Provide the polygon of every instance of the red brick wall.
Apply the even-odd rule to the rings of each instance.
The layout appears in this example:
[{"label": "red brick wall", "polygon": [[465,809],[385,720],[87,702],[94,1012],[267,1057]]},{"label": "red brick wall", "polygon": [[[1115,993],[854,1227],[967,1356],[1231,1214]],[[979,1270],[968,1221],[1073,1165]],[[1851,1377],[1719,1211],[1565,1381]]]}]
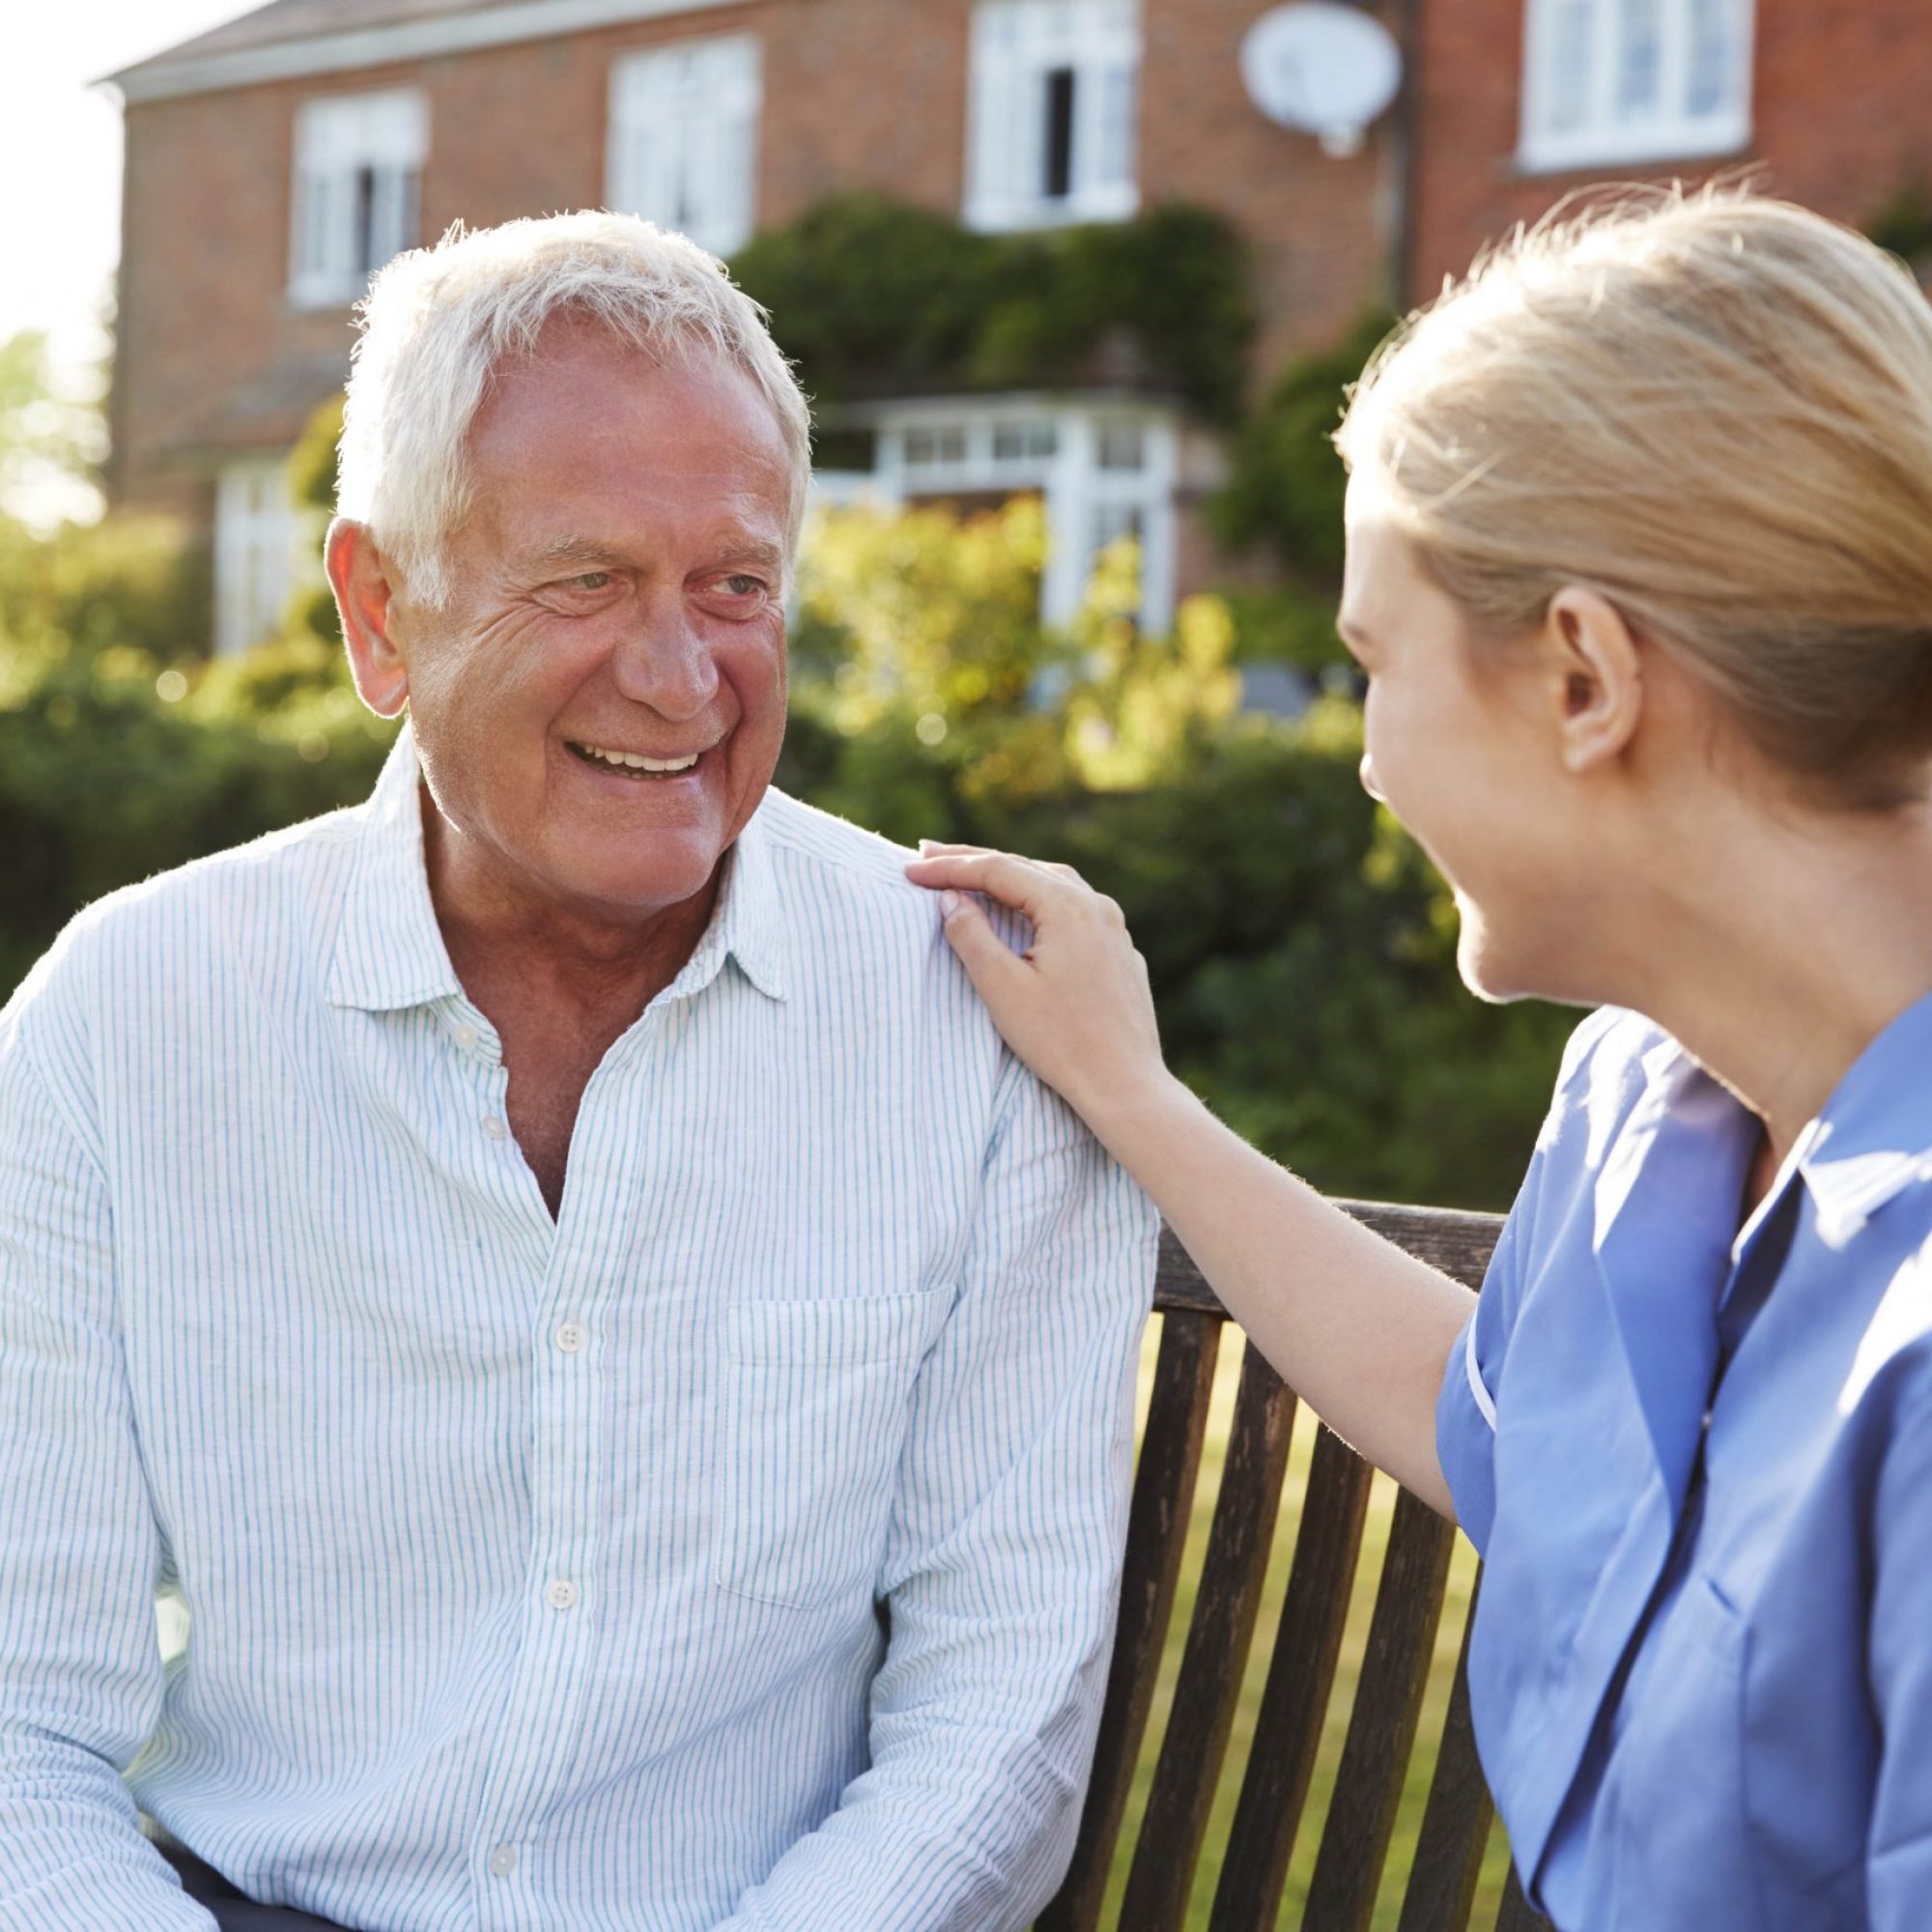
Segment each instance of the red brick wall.
[{"label": "red brick wall", "polygon": [[[759,220],[780,225],[837,188],[866,185],[955,214],[963,202],[970,0],[746,0],[746,4],[533,43],[130,106],[121,339],[114,406],[116,484],[124,498],[161,500],[235,448],[285,446],[345,368],[351,336],[346,311],[298,312],[286,298],[294,117],[301,99],[410,84],[429,95],[432,141],[421,190],[426,239],[458,217],[476,225],[603,201],[610,66],[625,50],[669,41],[752,28],[762,38],[765,103],[760,128]],[[1294,347],[1325,342],[1384,287],[1396,180],[1386,131],[1346,161],[1267,122],[1246,98],[1238,74],[1239,39],[1267,0],[1146,0],[1141,173],[1144,200],[1190,199],[1225,210],[1251,239],[1264,325],[1257,370],[1268,372]]]},{"label": "red brick wall", "polygon": [[1921,0],[1757,0],[1753,89],[1753,143],[1746,155],[1561,173],[1519,174],[1514,161],[1520,112],[1524,0],[1423,0],[1420,127],[1423,158],[1415,207],[1414,284],[1419,296],[1434,293],[1446,273],[1461,273],[1481,244],[1540,214],[1566,192],[1604,178],[1702,181],[1718,171],[1755,163],[1768,188],[1857,225],[1872,217],[1910,179],[1932,184],[1932,22]]},{"label": "red brick wall", "polygon": [[1240,40],[1266,8],[1265,0],[1144,0],[1145,60],[1142,98],[1142,183],[1145,201],[1186,200],[1216,207],[1235,220],[1253,244],[1253,270],[1262,322],[1255,367],[1264,379],[1295,350],[1327,344],[1370,302],[1390,298],[1399,152],[1385,118],[1359,155],[1342,159],[1324,154],[1314,137],[1278,127],[1264,116],[1246,95],[1238,67]]}]

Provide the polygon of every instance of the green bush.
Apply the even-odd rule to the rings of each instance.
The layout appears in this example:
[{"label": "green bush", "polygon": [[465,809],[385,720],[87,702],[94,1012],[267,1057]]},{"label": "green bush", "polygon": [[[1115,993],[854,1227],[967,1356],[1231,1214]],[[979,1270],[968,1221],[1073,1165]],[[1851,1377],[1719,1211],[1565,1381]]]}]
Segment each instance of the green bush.
[{"label": "green bush", "polygon": [[1347,476],[1331,440],[1344,409],[1346,389],[1393,325],[1393,317],[1377,312],[1361,319],[1343,341],[1330,350],[1293,360],[1234,438],[1229,480],[1212,506],[1214,533],[1232,549],[1257,548],[1267,552],[1295,578],[1332,589],[1343,565],[1343,506]]},{"label": "green bush", "polygon": [[1232,420],[1242,397],[1254,316],[1242,245],[1231,227],[1208,210],[1161,207],[1131,220],[1027,235],[974,234],[944,215],[858,193],[828,200],[789,226],[755,237],[732,261],[735,277],[770,312],[775,335],[819,405],[891,394],[1049,386],[1103,375],[1172,389],[1216,420]]},{"label": "green bush", "polygon": [[11,854],[0,888],[0,996],[11,989],[76,909],[111,890],[367,795],[392,731],[359,706],[336,659],[311,639],[212,665],[168,666],[138,648],[12,650],[0,685],[0,847]]},{"label": "green bush", "polygon": [[27,645],[91,650],[115,645],[130,646],[164,659],[206,652],[210,589],[208,554],[176,520],[157,515],[121,514],[95,525],[65,525],[41,539],[0,517],[0,639]]}]

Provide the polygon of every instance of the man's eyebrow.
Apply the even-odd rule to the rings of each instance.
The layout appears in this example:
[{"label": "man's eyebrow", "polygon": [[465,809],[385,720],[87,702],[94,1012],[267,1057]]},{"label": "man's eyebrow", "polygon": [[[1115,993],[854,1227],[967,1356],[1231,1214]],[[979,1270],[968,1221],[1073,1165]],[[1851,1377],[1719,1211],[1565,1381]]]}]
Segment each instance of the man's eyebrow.
[{"label": "man's eyebrow", "polygon": [[567,534],[551,540],[530,552],[529,560],[533,568],[547,570],[566,565],[576,565],[586,568],[606,567],[617,561],[617,554],[608,546],[591,539]]},{"label": "man's eyebrow", "polygon": [[785,553],[781,545],[767,540],[749,538],[724,545],[719,552],[719,562],[725,564],[749,564],[769,570],[781,570],[785,560]]}]

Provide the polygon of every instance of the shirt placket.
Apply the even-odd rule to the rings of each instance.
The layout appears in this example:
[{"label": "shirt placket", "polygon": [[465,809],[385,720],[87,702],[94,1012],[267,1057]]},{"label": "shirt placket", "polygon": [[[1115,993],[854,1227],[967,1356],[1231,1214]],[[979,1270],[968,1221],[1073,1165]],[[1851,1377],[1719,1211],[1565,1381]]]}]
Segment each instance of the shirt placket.
[{"label": "shirt placket", "polygon": [[505,1121],[506,1076],[480,1016],[458,1023],[494,1063],[484,1130],[517,1173],[517,1198],[542,1215],[548,1252],[530,1318],[530,1537],[521,1637],[507,1697],[497,1726],[470,1849],[479,1928],[511,1932],[530,1924],[534,1904],[524,1884],[545,1813],[573,1775],[572,1745],[593,1656],[598,1611],[597,1536],[606,1430],[604,1407],[607,1362],[601,1330],[607,1311],[608,1266],[617,1231],[627,1228],[633,1205],[621,1198],[633,1151],[621,1144],[628,1110],[611,1097],[647,1078],[662,1027],[655,1008],[611,1052],[593,1077],[581,1103],[559,1219],[552,1225],[533,1179],[513,1141],[489,1125]]}]

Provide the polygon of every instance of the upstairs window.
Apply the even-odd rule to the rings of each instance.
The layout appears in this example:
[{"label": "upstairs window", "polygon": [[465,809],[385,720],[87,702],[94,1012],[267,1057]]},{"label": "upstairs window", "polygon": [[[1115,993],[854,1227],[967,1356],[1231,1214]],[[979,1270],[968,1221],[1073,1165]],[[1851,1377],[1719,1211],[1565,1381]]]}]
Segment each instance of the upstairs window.
[{"label": "upstairs window", "polygon": [[1525,168],[1542,169],[1678,158],[1735,152],[1749,142],[1751,0],[1527,0],[1522,128],[1519,159]]},{"label": "upstairs window", "polygon": [[1138,0],[982,0],[974,15],[966,218],[971,226],[990,230],[1021,229],[1073,221],[1122,219],[1138,206],[1136,168],[1138,83],[1141,50]]},{"label": "upstairs window", "polygon": [[428,107],[423,96],[411,90],[313,99],[302,104],[297,118],[290,296],[302,306],[325,306],[351,302],[361,295],[372,273],[418,240],[420,178],[428,145]]},{"label": "upstairs window", "polygon": [[628,56],[613,69],[608,179],[608,205],[685,234],[717,255],[730,255],[752,237],[755,226],[755,162],[762,90],[759,42],[749,34],[687,43]]}]

